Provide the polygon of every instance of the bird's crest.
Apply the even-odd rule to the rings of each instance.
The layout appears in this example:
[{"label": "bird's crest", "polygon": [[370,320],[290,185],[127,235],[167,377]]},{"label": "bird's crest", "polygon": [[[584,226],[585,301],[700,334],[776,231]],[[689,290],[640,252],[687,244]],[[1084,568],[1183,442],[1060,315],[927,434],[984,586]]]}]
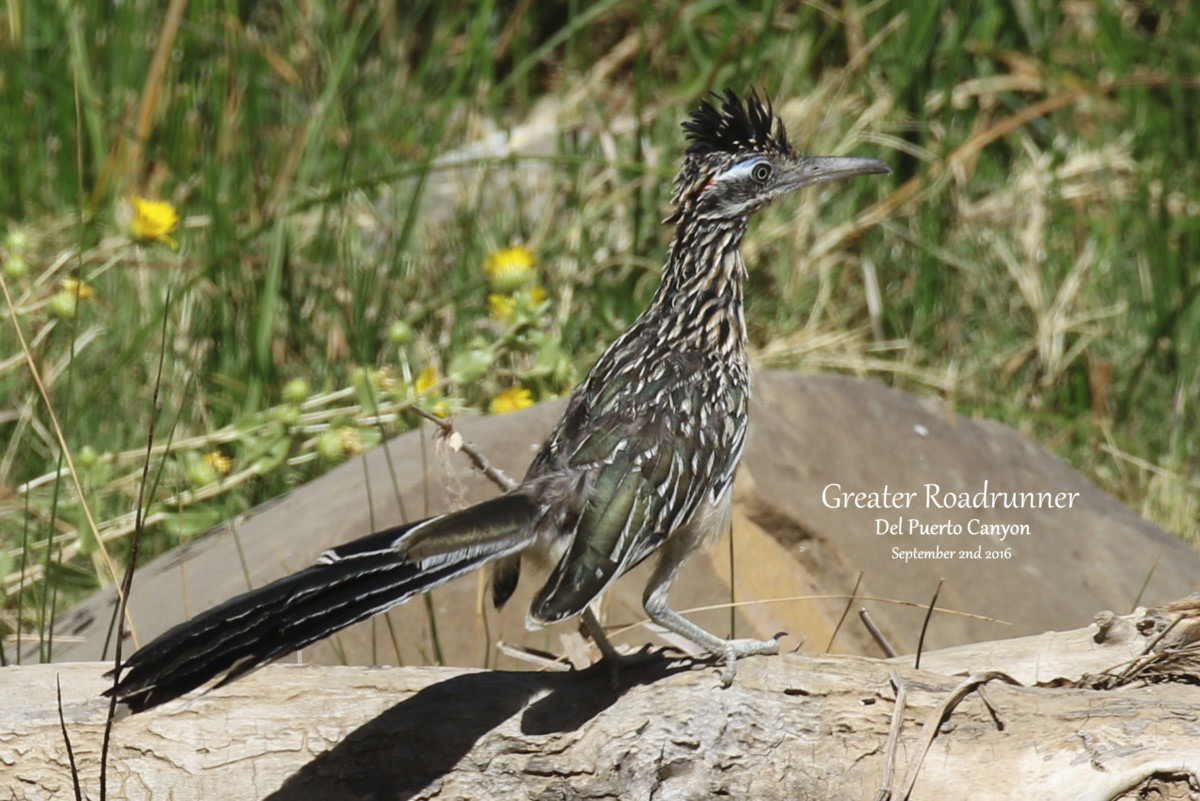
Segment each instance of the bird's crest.
[{"label": "bird's crest", "polygon": [[723,95],[715,94],[713,100],[705,100],[683,125],[689,142],[687,155],[700,156],[716,153],[735,153],[748,151],[771,152],[790,152],[791,148],[782,122],[774,113],[769,102],[764,102],[753,89],[744,102],[733,89],[727,89]]},{"label": "bird's crest", "polygon": [[726,89],[723,94],[714,94],[710,100],[703,101],[700,106],[682,125],[690,144],[675,182],[672,200],[675,210],[665,221],[670,224],[679,224],[686,209],[693,206],[721,171],[731,166],[736,159],[748,153],[789,156],[794,155],[782,122],[769,105],[754,90],[744,101],[733,89]]}]

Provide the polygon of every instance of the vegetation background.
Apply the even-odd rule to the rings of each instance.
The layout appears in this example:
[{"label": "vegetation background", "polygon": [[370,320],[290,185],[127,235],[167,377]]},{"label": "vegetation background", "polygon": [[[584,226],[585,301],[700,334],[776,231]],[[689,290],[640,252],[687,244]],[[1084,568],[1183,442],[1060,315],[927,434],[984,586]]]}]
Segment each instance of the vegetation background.
[{"label": "vegetation background", "polygon": [[749,323],[758,366],[846,371],[949,400],[963,414],[996,418],[1021,429],[1146,516],[1191,541],[1200,538],[1198,396],[1200,389],[1200,12],[1189,0],[882,0],[670,3],[419,0],[409,3],[8,0],[0,17],[0,282],[0,635],[36,637],[57,609],[122,572],[140,509],[145,515],[142,559],[283,492],[387,436],[418,424],[414,403],[440,413],[501,412],[565,392],[651,295],[671,232],[661,224],[682,145],[679,122],[712,89],[756,87],[773,99],[803,151],[878,156],[893,165],[895,176],[820,188],[774,207],[751,229]]}]

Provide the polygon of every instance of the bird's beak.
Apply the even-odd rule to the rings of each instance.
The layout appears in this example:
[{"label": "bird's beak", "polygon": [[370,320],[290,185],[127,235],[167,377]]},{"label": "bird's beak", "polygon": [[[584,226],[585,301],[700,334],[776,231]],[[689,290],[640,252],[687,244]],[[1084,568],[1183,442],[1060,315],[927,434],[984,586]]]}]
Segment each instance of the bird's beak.
[{"label": "bird's beak", "polygon": [[788,191],[812,184],[870,174],[891,174],[891,168],[883,162],[872,158],[856,157],[798,156],[779,178],[778,187],[783,191]]}]

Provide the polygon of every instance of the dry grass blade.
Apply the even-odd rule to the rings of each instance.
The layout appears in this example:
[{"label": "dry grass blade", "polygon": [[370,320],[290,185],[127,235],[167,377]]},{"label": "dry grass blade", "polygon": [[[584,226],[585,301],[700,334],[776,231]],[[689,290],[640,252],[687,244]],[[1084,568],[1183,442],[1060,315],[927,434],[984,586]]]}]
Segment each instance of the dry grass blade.
[{"label": "dry grass blade", "polygon": [[887,742],[885,747],[883,771],[880,782],[880,787],[875,797],[876,801],[889,801],[892,797],[891,787],[898,756],[898,749],[900,733],[903,727],[907,698],[907,684],[893,670],[890,675],[890,682],[895,691],[895,698]]},{"label": "dry grass blade", "polygon": [[[13,327],[23,354],[30,374],[41,397],[44,407],[52,425],[56,444],[60,448],[77,495],[81,502],[80,506],[96,539],[97,545],[105,566],[115,584],[120,587],[122,577],[99,535],[99,530],[89,505],[82,501],[87,497],[74,464],[73,458],[35,361],[19,322],[12,300],[8,285],[2,273],[0,273],[0,289],[3,293],[13,323]],[[136,641],[136,633],[132,619],[126,611],[126,617],[130,630]],[[124,593],[120,597],[124,606]]]},{"label": "dry grass blade", "polygon": [[[938,734],[940,727],[962,700],[973,691],[990,681],[1001,681],[1016,686],[1021,686],[1019,682],[1001,671],[984,671],[968,677],[951,692],[938,707],[931,711],[922,728],[921,742],[906,770],[905,778],[901,784],[901,791],[895,796],[903,801],[907,801],[911,796],[919,771],[932,744]],[[994,709],[991,711],[995,720]]]},{"label": "dry grass blade", "polygon": [[860,571],[857,576],[855,584],[852,589],[850,596],[847,598],[846,603],[830,637],[825,649],[825,653],[829,653],[838,634],[854,602],[864,574]]}]

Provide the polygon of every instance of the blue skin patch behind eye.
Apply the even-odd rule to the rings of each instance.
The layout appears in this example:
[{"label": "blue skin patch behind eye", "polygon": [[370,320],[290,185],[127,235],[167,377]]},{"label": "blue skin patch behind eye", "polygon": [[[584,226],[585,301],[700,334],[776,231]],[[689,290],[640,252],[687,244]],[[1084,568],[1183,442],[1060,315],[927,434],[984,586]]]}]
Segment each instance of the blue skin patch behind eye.
[{"label": "blue skin patch behind eye", "polygon": [[756,165],[765,160],[757,157],[745,160],[733,166],[722,175],[722,177],[738,177],[748,172]]}]

